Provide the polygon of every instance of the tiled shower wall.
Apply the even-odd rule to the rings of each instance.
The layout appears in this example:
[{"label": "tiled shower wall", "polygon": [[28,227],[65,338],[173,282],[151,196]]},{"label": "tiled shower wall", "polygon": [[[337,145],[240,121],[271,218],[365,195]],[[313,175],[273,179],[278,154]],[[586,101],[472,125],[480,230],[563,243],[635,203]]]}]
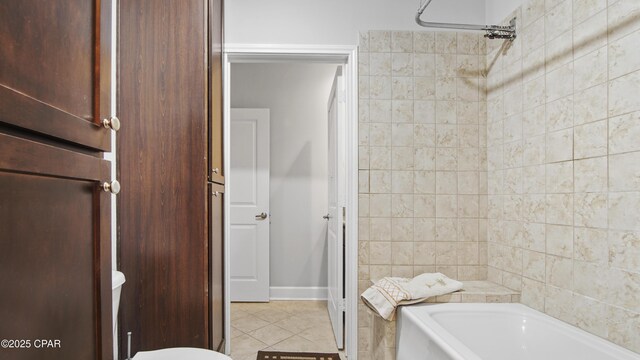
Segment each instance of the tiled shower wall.
[{"label": "tiled shower wall", "polygon": [[522,291],[523,303],[640,353],[640,192],[640,2],[636,0],[532,0],[515,12],[520,30],[518,37],[510,46],[501,41],[490,41],[487,58],[488,150],[488,279]]},{"label": "tiled shower wall", "polygon": [[[360,127],[359,168],[360,217],[359,226],[359,267],[360,293],[371,285],[370,281],[386,276],[412,277],[421,273],[437,271],[461,280],[487,279],[486,209],[487,205],[486,140],[485,40],[476,33],[371,31],[361,34],[359,60]],[[359,359],[393,358],[393,354],[380,354],[375,352],[392,352],[393,348],[371,346],[373,322],[362,304],[359,316]],[[389,333],[391,343],[394,335]]]}]

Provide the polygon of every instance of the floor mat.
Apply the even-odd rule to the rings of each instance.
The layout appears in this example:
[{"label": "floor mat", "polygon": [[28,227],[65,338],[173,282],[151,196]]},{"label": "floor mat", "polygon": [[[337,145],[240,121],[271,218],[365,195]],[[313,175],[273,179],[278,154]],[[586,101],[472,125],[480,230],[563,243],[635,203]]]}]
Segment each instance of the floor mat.
[{"label": "floor mat", "polygon": [[318,353],[296,352],[265,351],[259,351],[258,353],[257,360],[340,360],[339,354],[335,353]]}]

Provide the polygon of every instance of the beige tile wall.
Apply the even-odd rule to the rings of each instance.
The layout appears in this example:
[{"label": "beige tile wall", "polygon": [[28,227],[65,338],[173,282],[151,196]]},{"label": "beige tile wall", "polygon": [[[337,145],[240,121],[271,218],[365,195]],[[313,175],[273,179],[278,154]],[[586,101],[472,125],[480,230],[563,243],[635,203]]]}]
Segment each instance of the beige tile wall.
[{"label": "beige tile wall", "polygon": [[[479,34],[443,32],[403,32],[371,31],[361,34],[359,59],[360,133],[359,163],[360,175],[359,276],[361,293],[370,285],[370,280],[388,276],[411,277],[420,273],[437,271],[462,280],[483,280],[487,277],[486,222],[487,196],[486,149],[485,43]],[[371,346],[374,326],[365,308],[361,305],[359,321],[359,358],[365,360],[385,356],[374,352]]]},{"label": "beige tile wall", "polygon": [[517,40],[508,46],[502,42],[488,42],[487,112],[488,170],[488,279],[521,291],[523,303],[640,353],[640,2],[635,0],[533,0],[515,11],[520,29]]}]

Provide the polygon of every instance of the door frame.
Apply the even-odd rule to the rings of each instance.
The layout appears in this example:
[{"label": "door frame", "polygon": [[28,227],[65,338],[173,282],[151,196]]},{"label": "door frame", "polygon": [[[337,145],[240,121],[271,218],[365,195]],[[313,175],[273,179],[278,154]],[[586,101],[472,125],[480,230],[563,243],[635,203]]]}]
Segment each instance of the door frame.
[{"label": "door frame", "polygon": [[[230,82],[231,78],[230,69],[232,63],[271,63],[286,62],[343,63],[345,80],[346,100],[346,171],[347,182],[346,201],[347,212],[346,217],[347,230],[345,234],[345,292],[346,302],[345,325],[345,348],[347,357],[351,360],[357,360],[358,326],[358,193],[358,53],[356,45],[313,45],[249,44],[225,44],[223,56],[223,133],[225,174],[229,174],[230,154]],[[225,275],[224,293],[225,297],[225,353],[230,353],[231,344],[230,307],[230,285],[229,217],[225,217],[224,243]],[[233,190],[233,184],[227,178],[224,211],[228,214],[230,210],[229,195]]]}]

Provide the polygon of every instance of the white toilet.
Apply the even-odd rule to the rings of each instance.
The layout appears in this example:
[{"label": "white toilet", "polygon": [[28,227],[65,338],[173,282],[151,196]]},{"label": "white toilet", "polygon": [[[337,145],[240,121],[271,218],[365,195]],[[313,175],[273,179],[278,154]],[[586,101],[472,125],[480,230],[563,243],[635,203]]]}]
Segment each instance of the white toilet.
[{"label": "white toilet", "polygon": [[[168,348],[152,351],[138,352],[133,358],[133,360],[173,360],[177,359],[192,360],[233,360],[224,354],[209,350],[196,348]],[[113,317],[113,325],[114,339],[116,339],[117,323],[117,316],[119,304],[121,289],[125,281],[125,277],[123,273],[116,271],[112,271],[112,295]]]}]

